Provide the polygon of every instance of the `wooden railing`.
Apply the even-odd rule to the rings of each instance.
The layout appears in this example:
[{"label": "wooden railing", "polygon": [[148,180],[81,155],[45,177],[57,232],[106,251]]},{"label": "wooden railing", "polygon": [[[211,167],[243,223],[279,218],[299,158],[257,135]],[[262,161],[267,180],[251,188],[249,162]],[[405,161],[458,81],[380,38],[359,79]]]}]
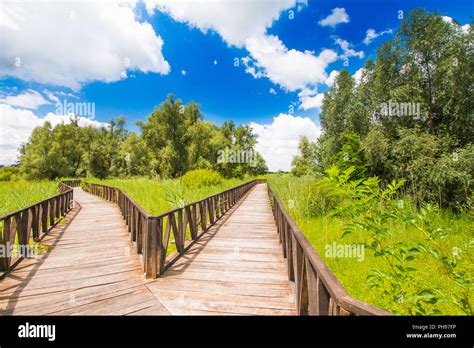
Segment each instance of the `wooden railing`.
[{"label": "wooden railing", "polygon": [[287,261],[288,277],[295,285],[294,289],[297,309],[299,315],[391,315],[391,313],[371,305],[350,297],[342,285],[328,267],[302,232],[286,211],[281,201],[268,184],[268,192],[279,236],[283,254]]},{"label": "wooden railing", "polygon": [[62,180],[61,182],[66,185],[70,187],[77,187],[81,186],[82,180],[80,179],[73,179],[71,180]]},{"label": "wooden railing", "polygon": [[104,185],[83,182],[82,186],[85,191],[117,204],[121,211],[129,230],[130,240],[135,245],[137,254],[141,255],[145,274],[147,278],[155,278],[161,274],[175,262],[197,240],[220,218],[234,205],[256,184],[257,179],[249,182],[170,211],[164,213],[157,216],[152,216],[120,189]]},{"label": "wooden railing", "polygon": [[31,240],[38,241],[47,233],[49,229],[57,223],[73,206],[73,188],[64,183],[59,182],[59,194],[56,195],[22,209],[0,217],[0,256],[0,271],[5,272],[10,271],[14,264],[31,254],[31,248],[29,244]]}]

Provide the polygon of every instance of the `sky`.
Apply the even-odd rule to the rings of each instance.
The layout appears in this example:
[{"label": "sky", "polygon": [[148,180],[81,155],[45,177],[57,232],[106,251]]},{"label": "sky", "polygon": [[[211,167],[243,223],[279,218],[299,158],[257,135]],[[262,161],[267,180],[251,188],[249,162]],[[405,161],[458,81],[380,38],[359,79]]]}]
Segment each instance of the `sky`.
[{"label": "sky", "polygon": [[472,1],[418,0],[226,0],[200,0],[56,1],[18,1],[4,0],[0,6],[0,164],[11,164],[17,161],[19,146],[27,141],[33,128],[49,120],[53,125],[68,121],[72,114],[79,116],[80,124],[100,127],[113,117],[126,116],[128,130],[139,132],[136,121],[144,119],[171,93],[185,102],[193,101],[199,103],[205,119],[219,125],[228,120],[251,126],[258,137],[256,149],[263,155],[271,171],[288,170],[302,135],[314,141],[321,133],[319,114],[324,94],[331,86],[340,69],[347,69],[356,79],[360,78],[366,58],[374,59],[377,47],[394,35],[402,18],[407,16],[411,9],[421,7],[431,11],[437,10],[448,21],[455,20],[462,25],[470,23],[473,12]]}]

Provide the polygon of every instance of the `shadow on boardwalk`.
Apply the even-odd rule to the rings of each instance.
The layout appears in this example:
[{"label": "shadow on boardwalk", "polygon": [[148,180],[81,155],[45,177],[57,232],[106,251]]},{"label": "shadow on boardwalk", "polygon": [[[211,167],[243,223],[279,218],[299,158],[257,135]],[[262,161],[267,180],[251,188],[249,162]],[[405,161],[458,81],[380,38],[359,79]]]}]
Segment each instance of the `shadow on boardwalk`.
[{"label": "shadow on boardwalk", "polygon": [[189,249],[186,253],[157,280],[148,280],[144,278],[138,256],[129,241],[128,230],[117,206],[86,193],[79,188],[75,189],[74,196],[79,205],[68,216],[65,222],[55,227],[43,240],[44,244],[50,246],[52,250],[38,258],[26,259],[0,282],[0,307],[2,315],[155,315],[206,314],[295,315],[294,301],[271,210],[267,197],[266,184],[259,184],[254,188]]}]

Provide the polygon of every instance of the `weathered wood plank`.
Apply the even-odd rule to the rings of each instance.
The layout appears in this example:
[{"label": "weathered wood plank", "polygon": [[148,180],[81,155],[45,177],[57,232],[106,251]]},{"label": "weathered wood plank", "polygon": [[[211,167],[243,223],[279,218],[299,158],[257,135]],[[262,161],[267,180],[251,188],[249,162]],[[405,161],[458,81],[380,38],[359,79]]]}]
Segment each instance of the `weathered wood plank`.
[{"label": "weathered wood plank", "polygon": [[[256,315],[296,315],[295,298],[287,274],[286,263],[282,255],[275,223],[267,197],[265,185],[257,185],[238,204],[230,209],[222,219],[218,221],[219,226],[205,235],[188,250],[185,255],[174,264],[157,280],[147,285],[169,312],[176,315],[191,314],[199,315],[213,313]],[[221,205],[214,198],[199,204],[201,219],[201,227],[205,226],[202,222],[208,216],[212,223],[212,216],[218,216]]]},{"label": "weathered wood plank", "polygon": [[[45,246],[50,248],[50,252],[26,259],[10,274],[0,281],[0,314],[10,315],[87,314],[113,314],[122,315],[144,310],[151,314],[160,315],[168,314],[159,301],[146,287],[148,281],[144,278],[143,270],[134,247],[130,244],[127,227],[117,206],[76,188],[74,194],[75,199],[81,206],[75,208],[71,214],[74,218],[71,224],[66,224],[71,220],[67,217],[65,222],[55,226],[42,241]],[[35,224],[42,222],[43,232],[57,215],[61,202],[55,204],[45,205],[41,210],[26,213],[18,221],[22,230],[22,241],[27,237],[23,230],[32,227],[35,234]],[[135,226],[142,227],[139,220],[141,216],[138,211],[130,215]],[[109,199],[116,200],[113,192],[105,192]],[[13,219],[16,228],[17,221]]]}]

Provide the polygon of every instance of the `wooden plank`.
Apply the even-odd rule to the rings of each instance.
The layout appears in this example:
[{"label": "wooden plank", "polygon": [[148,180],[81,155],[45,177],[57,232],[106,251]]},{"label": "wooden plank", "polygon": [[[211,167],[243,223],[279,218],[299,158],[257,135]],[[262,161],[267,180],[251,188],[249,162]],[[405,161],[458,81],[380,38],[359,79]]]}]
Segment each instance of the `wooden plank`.
[{"label": "wooden plank", "polygon": [[[279,238],[269,204],[261,204],[260,202],[267,199],[265,185],[257,185],[246,197],[244,201],[228,211],[228,218],[224,217],[218,228],[211,230],[189,249],[183,257],[174,264],[156,281],[147,285],[172,315],[213,313],[267,315],[296,315],[295,300],[279,244]],[[217,215],[220,203],[214,198],[198,204],[202,224],[204,212],[210,216]]]},{"label": "wooden plank", "polygon": [[[159,301],[146,287],[147,282],[143,275],[143,271],[134,248],[129,242],[128,231],[119,209],[114,204],[104,201],[97,197],[86,193],[79,188],[75,192],[75,198],[82,208],[76,207],[71,214],[76,216],[70,225],[65,224],[69,219],[55,226],[42,241],[45,246],[52,248],[50,252],[26,259],[19,265],[18,269],[7,275],[0,283],[0,313],[8,315],[83,314],[126,314],[147,309],[149,314],[161,315],[166,313]],[[43,221],[42,227],[46,229],[57,207],[47,206],[44,210],[38,211],[39,221]],[[20,221],[23,226],[26,221],[34,222],[34,214],[28,214],[28,221],[26,214]],[[73,303],[69,303],[70,297],[74,299]],[[139,289],[134,295],[134,289]],[[8,227],[11,230],[11,223]]]},{"label": "wooden plank", "polygon": [[[145,219],[143,213],[117,191],[91,184],[90,191],[111,201],[116,201],[118,206],[76,188],[74,194],[81,207],[74,210],[75,217],[70,225],[63,223],[56,225],[43,241],[46,246],[54,247],[50,252],[24,261],[16,273],[6,276],[0,287],[0,309],[6,315],[37,314],[71,315],[84,314],[109,315],[217,314],[258,315],[296,315],[293,290],[287,276],[286,264],[280,250],[276,228],[269,204],[260,203],[266,199],[265,185],[258,185],[213,225],[207,225],[223,214],[229,205],[247,191],[244,187],[210,198],[168,215],[164,227],[162,218]],[[178,248],[182,250],[188,223],[191,239],[196,239],[199,225],[207,230],[168,271],[162,274],[167,247],[172,232]],[[63,201],[46,207],[45,213],[38,211],[38,221],[46,218],[46,227]],[[31,223],[34,230],[36,210],[19,220],[22,227]],[[136,255],[142,248],[146,275]],[[161,273],[161,278],[146,281],[145,276],[153,276]],[[137,242],[137,250],[129,241],[129,228],[132,239]]]}]

